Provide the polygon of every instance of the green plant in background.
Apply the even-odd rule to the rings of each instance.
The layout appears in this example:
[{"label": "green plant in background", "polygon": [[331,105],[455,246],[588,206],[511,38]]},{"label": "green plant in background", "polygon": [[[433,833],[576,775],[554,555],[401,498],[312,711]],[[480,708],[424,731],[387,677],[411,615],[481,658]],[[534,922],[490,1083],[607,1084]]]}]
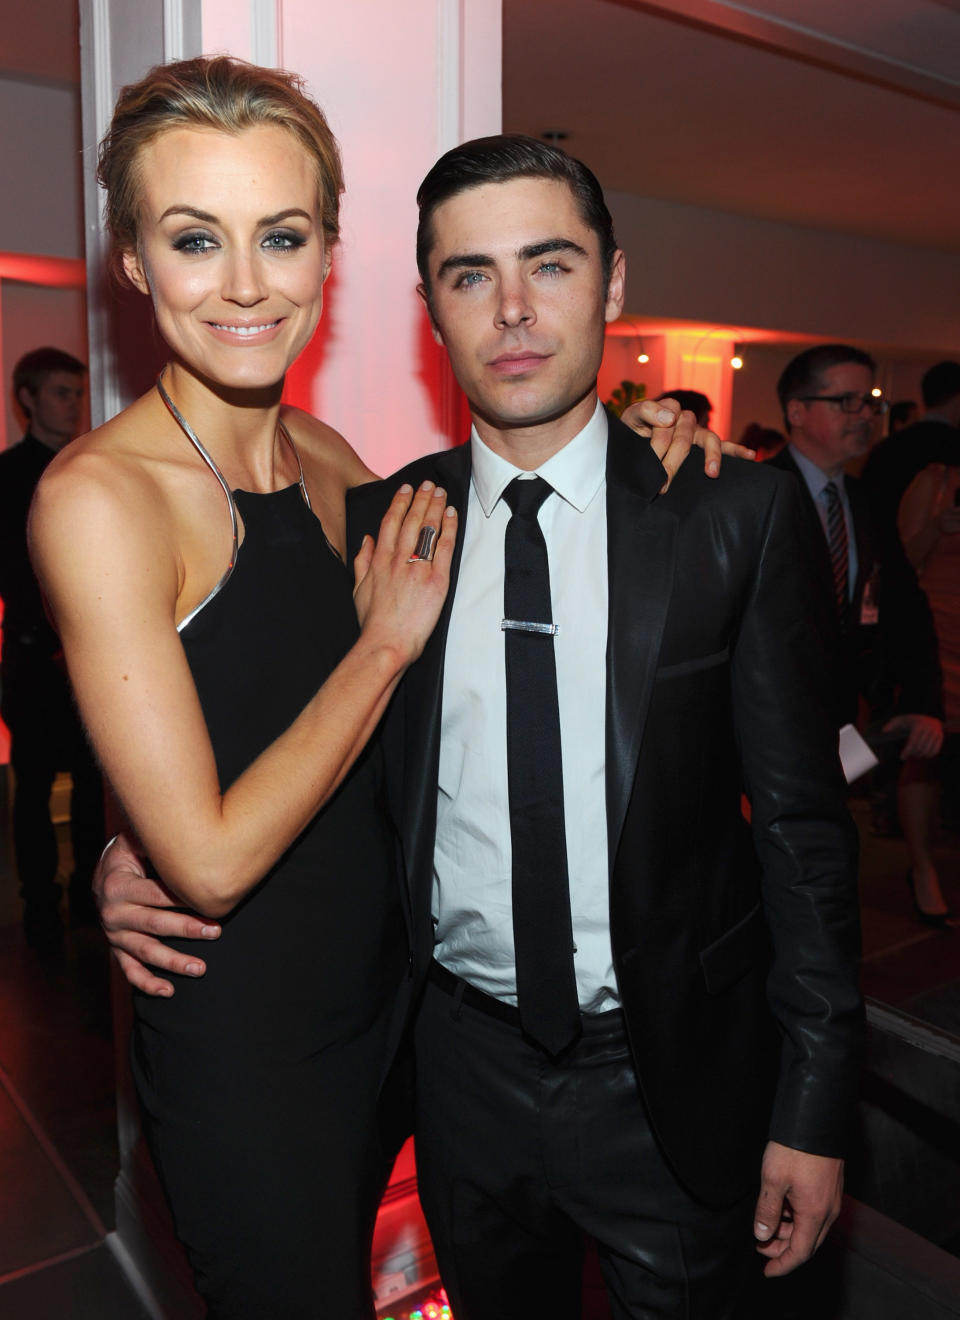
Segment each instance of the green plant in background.
[{"label": "green plant in background", "polygon": [[625,379],[621,381],[620,386],[612,391],[610,398],[605,402],[605,406],[615,417],[620,417],[627,408],[634,403],[643,400],[646,396],[646,388],[644,384]]}]

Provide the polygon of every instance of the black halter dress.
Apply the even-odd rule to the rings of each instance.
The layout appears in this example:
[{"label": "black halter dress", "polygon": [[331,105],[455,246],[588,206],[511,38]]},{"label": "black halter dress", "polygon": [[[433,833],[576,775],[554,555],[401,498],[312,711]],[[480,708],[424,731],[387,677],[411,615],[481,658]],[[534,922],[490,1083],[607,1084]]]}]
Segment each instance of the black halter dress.
[{"label": "black halter dress", "polygon": [[[337,793],[250,895],[224,920],[221,939],[201,949],[209,970],[201,980],[180,979],[170,1000],[136,995],[132,1060],[148,1142],[201,1291],[215,1320],[293,1320],[370,1315],[369,1247],[384,1169],[375,1111],[395,991],[406,971],[406,941],[396,878],[395,843],[382,800],[379,749],[370,745]],[[302,482],[268,495],[236,491],[231,497],[245,530],[239,553],[216,590],[181,626],[181,635],[208,726],[223,790],[288,727],[358,636],[349,576],[310,509]]]}]

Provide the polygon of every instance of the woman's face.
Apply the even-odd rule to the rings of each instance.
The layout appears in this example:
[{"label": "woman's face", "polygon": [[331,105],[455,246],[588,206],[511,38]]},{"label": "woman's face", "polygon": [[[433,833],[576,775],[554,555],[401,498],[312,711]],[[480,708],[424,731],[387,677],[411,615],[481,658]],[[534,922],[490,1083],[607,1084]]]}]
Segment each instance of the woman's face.
[{"label": "woman's face", "polygon": [[143,148],[139,160],[141,190],[139,251],[124,254],[124,267],[135,286],[152,297],[160,331],[175,356],[197,374],[227,388],[263,388],[277,383],[311,338],[321,314],[323,284],[331,264],[322,229],[314,161],[291,133],[278,126],[260,125],[234,135],[213,129],[175,128],[162,133]]}]

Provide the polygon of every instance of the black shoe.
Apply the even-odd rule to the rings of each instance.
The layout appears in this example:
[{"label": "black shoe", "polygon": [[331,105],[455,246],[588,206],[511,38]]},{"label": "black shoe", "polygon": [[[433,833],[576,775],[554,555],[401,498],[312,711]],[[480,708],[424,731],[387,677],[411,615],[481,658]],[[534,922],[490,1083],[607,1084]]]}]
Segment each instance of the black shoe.
[{"label": "black shoe", "polygon": [[908,870],[906,878],[907,886],[910,892],[915,912],[922,923],[933,929],[944,931],[951,930],[959,924],[958,919],[949,909],[941,913],[931,913],[921,908],[917,900],[914,877],[912,870]]}]

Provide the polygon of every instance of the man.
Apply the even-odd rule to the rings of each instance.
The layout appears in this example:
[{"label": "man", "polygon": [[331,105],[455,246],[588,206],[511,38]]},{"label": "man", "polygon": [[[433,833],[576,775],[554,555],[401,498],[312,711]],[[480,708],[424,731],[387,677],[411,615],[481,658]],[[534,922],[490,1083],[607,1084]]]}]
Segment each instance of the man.
[{"label": "man", "polygon": [[[816,634],[792,602],[804,589],[797,496],[789,482],[753,464],[736,464],[719,489],[690,461],[660,498],[665,474],[653,453],[599,407],[595,388],[605,326],[622,308],[625,266],[597,180],[579,163],[535,139],[503,137],[471,142],[441,158],[421,187],[418,254],[424,302],[472,408],[471,444],[418,461],[389,481],[353,491],[349,530],[356,545],[401,479],[441,483],[464,523],[446,609],[422,657],[400,686],[383,731],[388,791],[404,848],[412,938],[410,1004],[417,1007],[417,1152],[420,1190],[457,1320],[579,1313],[582,1230],[596,1238],[609,1290],[622,1316],[680,1315],[712,1320],[735,1314],[756,1232],[770,1274],[785,1273],[811,1254],[839,1209],[844,1131],[853,1097],[861,1015],[856,979],[855,839],[845,807]],[[121,885],[103,914],[109,927],[196,934],[199,926],[130,914]],[[768,1077],[766,985],[778,1024],[779,1078]],[[742,786],[751,797],[758,862],[739,808]]]},{"label": "man", "polygon": [[86,367],[63,350],[45,346],[21,357],[13,372],[13,394],[29,423],[22,441],[0,455],[0,595],[4,603],[2,666],[2,714],[11,734],[11,761],[15,782],[12,819],[14,852],[24,906],[23,923],[28,942],[42,953],[56,948],[62,939],[57,880],[58,846],[49,808],[50,793],[57,770],[69,770],[72,778],[71,823],[74,869],[69,890],[71,916],[76,923],[95,919],[89,882],[103,843],[103,786],[74,709],[57,637],[48,623],[27,552],[26,529],[27,511],[40,476],[55,454],[77,434],[81,424]]},{"label": "man", "polygon": [[[778,381],[778,394],[790,442],[769,463],[795,476],[803,493],[816,567],[824,598],[834,610],[841,640],[833,667],[837,725],[856,722],[861,697],[869,709],[875,733],[902,740],[900,761],[936,756],[942,744],[942,696],[936,637],[928,604],[894,530],[876,520],[859,481],[844,474],[844,466],[867,452],[882,401],[873,395],[876,364],[868,354],[845,344],[813,346],[790,361]],[[947,910],[934,873],[916,866],[919,910],[932,916]],[[909,810],[902,812],[910,845]]]},{"label": "man", "polygon": [[945,361],[932,366],[923,376],[921,383],[924,412],[922,419],[893,433],[873,449],[863,470],[862,479],[871,499],[876,517],[886,526],[895,528],[900,500],[915,476],[931,463],[960,464],[960,362]]}]

